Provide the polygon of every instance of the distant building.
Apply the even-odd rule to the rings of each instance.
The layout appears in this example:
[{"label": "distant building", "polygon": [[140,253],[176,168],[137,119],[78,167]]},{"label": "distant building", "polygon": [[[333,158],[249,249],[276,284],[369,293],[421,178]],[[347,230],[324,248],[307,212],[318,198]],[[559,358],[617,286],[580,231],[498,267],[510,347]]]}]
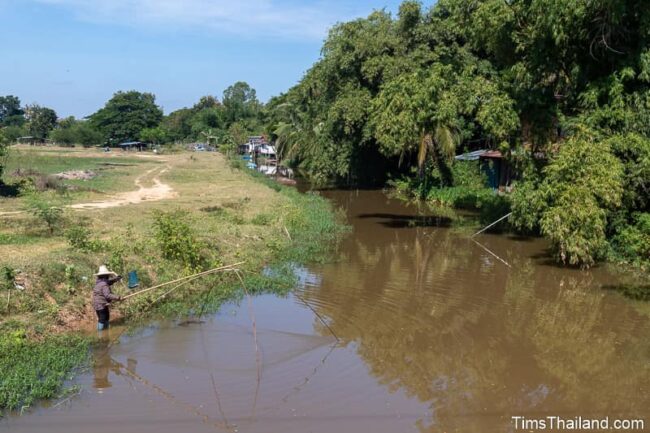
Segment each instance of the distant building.
[{"label": "distant building", "polygon": [[511,165],[499,150],[492,150],[482,149],[458,155],[454,158],[458,161],[479,161],[480,170],[487,175],[487,182],[488,186],[494,189],[507,189],[511,184],[515,176],[514,170]]},{"label": "distant building", "polygon": [[252,154],[258,152],[260,148],[268,144],[267,140],[265,136],[249,136],[247,142],[243,144],[239,145],[239,152],[243,154],[243,153],[247,153]]},{"label": "distant building", "polygon": [[126,151],[133,149],[137,149],[139,151],[141,151],[147,148],[148,144],[144,142],[136,141],[132,141],[134,142],[124,142],[117,145],[123,150]]}]

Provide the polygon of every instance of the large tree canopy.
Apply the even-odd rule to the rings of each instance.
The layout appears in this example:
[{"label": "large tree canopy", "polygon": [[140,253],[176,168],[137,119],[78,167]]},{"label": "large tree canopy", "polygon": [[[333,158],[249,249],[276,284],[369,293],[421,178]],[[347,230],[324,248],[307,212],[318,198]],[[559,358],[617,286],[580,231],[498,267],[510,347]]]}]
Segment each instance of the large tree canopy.
[{"label": "large tree canopy", "polygon": [[[314,181],[324,183],[361,183],[374,171],[428,174],[425,170],[439,170],[454,152],[483,148],[500,149],[520,167],[526,167],[522,180],[515,186],[513,223],[521,229],[539,231],[551,238],[557,257],[566,263],[588,265],[607,253],[607,241],[640,245],[650,234],[645,222],[650,220],[647,197],[650,178],[646,169],[650,140],[650,3],[643,0],[578,0],[570,2],[554,0],[440,0],[426,11],[418,1],[403,1],[397,16],[378,10],[366,18],[338,24],[330,32],[319,59],[298,84],[267,106],[266,130],[280,142],[285,155]],[[623,191],[609,201],[595,196],[594,192],[619,191]]]},{"label": "large tree canopy", "polygon": [[91,124],[101,131],[106,142],[111,145],[116,145],[121,142],[138,140],[144,128],[153,128],[159,125],[163,117],[162,110],[155,104],[155,96],[150,93],[143,93],[135,91],[127,92],[118,92],[108,101],[104,107],[89,117]]}]

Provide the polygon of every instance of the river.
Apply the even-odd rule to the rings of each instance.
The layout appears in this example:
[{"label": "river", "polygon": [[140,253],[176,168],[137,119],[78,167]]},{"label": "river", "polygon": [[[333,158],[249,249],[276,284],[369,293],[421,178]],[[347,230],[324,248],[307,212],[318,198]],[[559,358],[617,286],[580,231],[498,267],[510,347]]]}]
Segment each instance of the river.
[{"label": "river", "polygon": [[344,209],[353,228],[333,263],[297,269],[301,282],[294,295],[283,298],[268,295],[226,306],[202,323],[164,323],[146,328],[97,353],[94,369],[78,378],[81,393],[53,407],[36,409],[29,415],[2,420],[0,429],[18,433],[63,432],[72,433],[135,432],[139,433],[216,432],[340,433],[355,432],[515,432],[514,418],[539,419],[546,416],[645,420],[646,431],[650,431],[650,322],[647,305],[634,303],[613,290],[623,279],[604,267],[583,271],[558,267],[549,260],[544,241],[489,234],[477,236],[478,245],[444,219],[375,191],[331,191],[323,193]]}]

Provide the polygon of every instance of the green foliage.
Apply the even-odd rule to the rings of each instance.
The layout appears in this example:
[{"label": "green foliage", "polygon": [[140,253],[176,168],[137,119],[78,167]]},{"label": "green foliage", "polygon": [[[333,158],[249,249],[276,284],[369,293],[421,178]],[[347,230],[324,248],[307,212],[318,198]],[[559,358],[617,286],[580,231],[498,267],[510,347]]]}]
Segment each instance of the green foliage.
[{"label": "green foliage", "polygon": [[60,228],[65,220],[64,217],[64,211],[61,200],[60,198],[55,198],[47,194],[31,193],[26,198],[26,211],[28,212],[47,227],[48,232],[51,236]]},{"label": "green foliage", "polygon": [[10,95],[0,97],[0,127],[4,127],[13,125],[18,127],[24,123],[24,111],[21,107],[20,100],[17,96]]},{"label": "green foliage", "polygon": [[219,145],[219,149],[222,153],[228,157],[232,157],[236,152],[238,147],[237,143],[233,137],[228,134],[223,137],[222,141]]},{"label": "green foliage", "polygon": [[78,336],[67,335],[46,337],[43,341],[35,341],[26,337],[25,331],[19,330],[6,333],[0,333],[0,411],[13,410],[24,410],[39,400],[53,398],[58,396],[64,382],[69,379],[74,371],[89,361],[89,339]]},{"label": "green foliage", "polygon": [[261,107],[256,95],[256,91],[245,82],[240,81],[228,87],[223,93],[224,118],[230,123],[239,121],[255,119]]},{"label": "green foliage", "polygon": [[105,141],[111,145],[116,145],[122,142],[137,140],[144,129],[157,127],[161,122],[163,115],[162,110],[155,104],[155,96],[150,93],[143,93],[135,91],[116,92],[102,109],[90,116],[90,123],[103,133]]},{"label": "green foliage", "polygon": [[206,263],[206,259],[203,253],[203,244],[198,239],[186,220],[188,215],[181,210],[172,212],[157,212],[154,216],[153,229],[154,227],[154,236],[161,251],[163,257],[169,260],[177,262],[192,270],[201,270]]},{"label": "green foliage", "polygon": [[573,265],[590,266],[598,259],[603,258],[607,250],[606,227],[608,214],[620,206],[623,192],[623,167],[619,159],[614,156],[608,142],[600,141],[587,131],[582,131],[562,144],[558,154],[543,171],[543,178],[536,187],[532,182],[524,184],[513,198],[513,222],[515,226],[531,230],[539,224],[541,232],[551,240],[554,253],[561,262]]},{"label": "green foliage", "polygon": [[150,143],[156,144],[160,144],[166,142],[166,134],[165,130],[161,127],[156,127],[152,128],[147,128],[143,129],[140,133],[140,140]]},{"label": "green foliage", "polygon": [[2,128],[3,133],[8,144],[15,143],[18,139],[20,137],[27,135],[27,132],[22,126],[10,125]]},{"label": "green foliage", "polygon": [[8,151],[7,147],[8,141],[2,129],[0,129],[0,184],[2,184],[2,178],[8,155]]},{"label": "green foliage", "polygon": [[68,118],[59,122],[58,128],[54,130],[50,133],[50,138],[59,145],[66,146],[72,146],[79,144],[85,147],[88,147],[101,144],[103,141],[103,136],[100,131],[95,128],[89,121],[79,121],[72,118]]},{"label": "green foliage", "polygon": [[632,223],[628,225],[624,225],[612,238],[611,243],[614,253],[618,258],[644,266],[650,265],[650,213],[635,213],[632,218]]},{"label": "green foliage", "polygon": [[170,113],[169,115],[165,116],[161,124],[169,141],[173,142],[185,139],[191,136],[192,130],[191,120],[194,114],[193,110],[187,108],[183,108]]},{"label": "green foliage", "polygon": [[104,242],[96,239],[92,239],[90,230],[82,225],[76,224],[65,231],[65,236],[69,244],[73,249],[85,252],[97,252],[102,250],[105,246]]},{"label": "green foliage", "polygon": [[14,290],[16,274],[16,272],[13,268],[6,265],[3,265],[0,269],[0,291],[7,293],[7,301],[4,309],[6,314],[10,314],[10,301],[11,291]]},{"label": "green foliage", "polygon": [[46,138],[50,132],[55,128],[57,120],[57,115],[54,110],[34,104],[25,108],[25,116],[27,120],[27,130],[29,134],[38,139],[42,140]]},{"label": "green foliage", "polygon": [[241,122],[235,122],[228,128],[228,132],[226,141],[230,140],[237,145],[245,143],[247,141],[248,133],[246,129]]},{"label": "green foliage", "polygon": [[[607,239],[634,223],[632,214],[648,211],[648,161],[650,129],[650,10],[644,0],[553,2],[440,0],[426,12],[418,2],[403,1],[396,18],[384,11],[334,26],[324,43],[321,56],[298,84],[266,106],[267,131],[276,139],[280,154],[319,184],[360,183],[369,170],[418,178],[399,181],[396,185],[431,201],[476,207],[482,202],[473,191],[454,183],[450,161],[457,148],[519,149],[508,156],[518,168],[551,159],[548,169],[524,169],[512,199],[514,226],[525,232],[541,232],[551,238],[559,260],[586,266],[603,255]],[[584,139],[583,128],[591,130],[594,154],[601,154],[601,142],[610,142],[603,156],[603,166],[612,163],[610,174],[590,163],[586,171],[572,160],[569,149]],[[574,170],[579,182],[573,183],[564,164]],[[500,203],[494,209],[507,209],[506,203]],[[617,209],[616,226],[611,215]],[[553,158],[560,146],[561,157]]]},{"label": "green foliage", "polygon": [[624,171],[623,200],[624,207],[631,212],[638,210],[650,210],[650,138],[642,136],[636,133],[629,133],[624,135],[615,135],[607,140],[615,156],[622,162]]},{"label": "green foliage", "polygon": [[539,233],[540,230],[539,223],[547,205],[544,195],[536,182],[530,179],[526,179],[525,181],[516,183],[514,192],[512,196],[512,210],[513,214],[510,219],[510,221],[514,228],[521,233],[532,234]]},{"label": "green foliage", "polygon": [[257,100],[255,90],[244,82],[237,82],[227,88],[224,92],[224,104],[220,103],[216,97],[210,95],[201,97],[197,103],[190,108],[184,108],[173,112],[164,118],[160,126],[164,133],[164,137],[157,137],[157,142],[188,141],[198,140],[213,145],[225,142],[229,136],[235,140],[237,145],[244,143],[249,135],[259,135],[262,131],[260,126],[263,105]]}]

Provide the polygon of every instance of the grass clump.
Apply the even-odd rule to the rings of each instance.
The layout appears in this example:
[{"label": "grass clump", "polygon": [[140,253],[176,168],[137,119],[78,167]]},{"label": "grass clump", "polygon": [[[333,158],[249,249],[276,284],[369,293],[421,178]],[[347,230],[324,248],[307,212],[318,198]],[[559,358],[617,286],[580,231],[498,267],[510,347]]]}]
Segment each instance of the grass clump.
[{"label": "grass clump", "polygon": [[51,336],[41,340],[28,339],[24,331],[20,330],[0,333],[0,409],[11,410],[23,410],[29,407],[37,400],[53,398],[59,394],[63,383],[71,378],[74,371],[88,362],[90,340],[79,336],[69,335]]}]

